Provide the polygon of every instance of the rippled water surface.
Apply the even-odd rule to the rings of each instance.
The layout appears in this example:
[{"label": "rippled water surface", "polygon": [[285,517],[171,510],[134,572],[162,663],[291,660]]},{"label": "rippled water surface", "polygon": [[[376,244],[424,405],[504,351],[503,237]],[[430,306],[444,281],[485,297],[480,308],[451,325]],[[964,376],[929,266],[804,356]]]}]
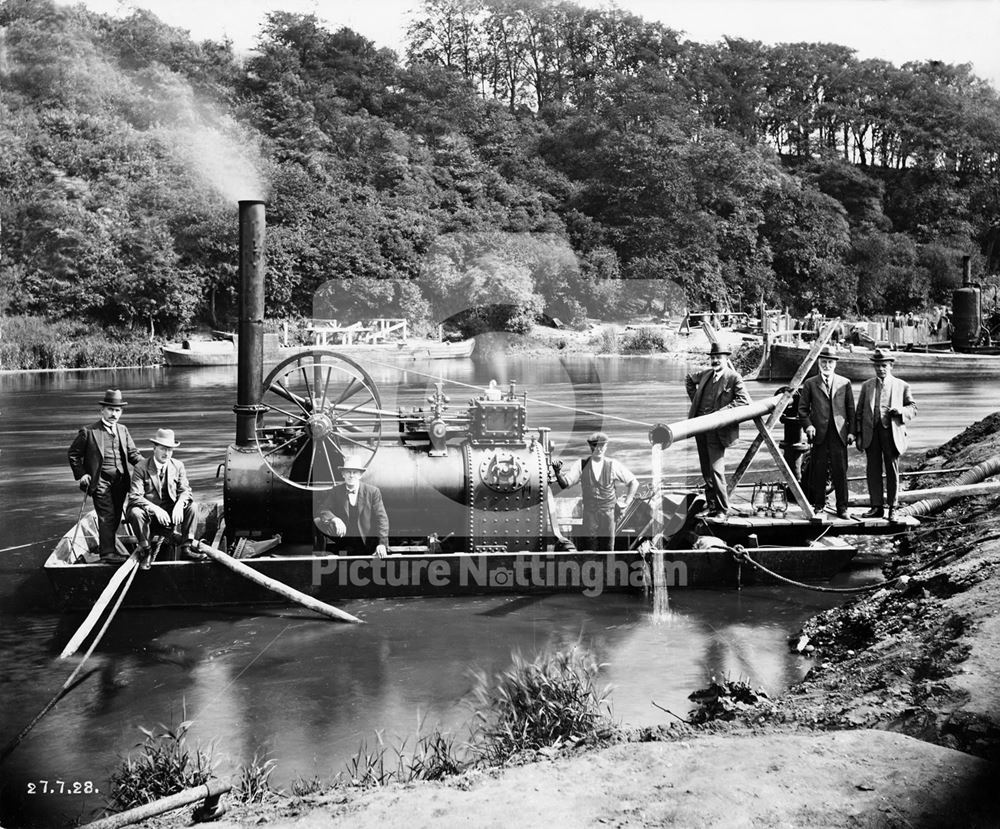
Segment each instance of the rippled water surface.
[{"label": "rippled water surface", "polygon": [[[286,785],[298,776],[329,779],[376,728],[388,736],[412,734],[419,719],[461,731],[468,720],[472,670],[503,670],[514,650],[530,657],[544,648],[582,642],[604,663],[601,679],[613,685],[614,716],[629,724],[656,724],[670,719],[651,702],[684,715],[688,694],[714,676],[744,677],[774,692],[803,676],[810,663],[788,652],[785,638],[808,616],[834,603],[822,594],[770,587],[728,591],[673,591],[666,619],[653,619],[651,600],[641,595],[510,597],[357,601],[343,607],[366,620],[364,627],[330,623],[293,609],[128,611],[120,613],[92,660],[99,671],[52,709],[3,766],[0,825],[58,826],[92,815],[102,795],[27,795],[29,782],[86,781],[103,790],[119,757],[142,740],[138,727],[192,720],[192,733],[235,765],[263,747],[279,762],[274,781]],[[58,690],[76,665],[55,659],[82,617],[53,613],[41,565],[55,539],[76,519],[82,501],[66,463],[66,450],[78,427],[95,419],[104,388],[121,387],[130,403],[125,420],[142,448],[161,425],[176,429],[194,489],[203,499],[222,495],[215,473],[234,434],[235,368],[191,370],[159,369],[0,376],[0,741],[10,740]],[[565,457],[583,453],[588,432],[602,427],[612,435],[611,452],[638,473],[649,472],[648,424],[683,419],[687,412],[682,363],[642,358],[507,358],[485,362],[459,360],[370,367],[387,408],[421,404],[439,377],[457,407],[491,379],[515,382],[529,397],[529,424],[548,427]],[[911,430],[911,456],[938,445],[997,408],[996,391],[959,380],[911,383],[920,410]],[[665,471],[683,476],[698,470],[693,446],[683,444],[666,452]],[[839,575],[839,585],[873,577],[870,571]],[[859,454],[851,452],[852,475],[862,474]],[[762,396],[772,388],[750,383],[751,394]],[[742,453],[731,450],[730,469]]]}]

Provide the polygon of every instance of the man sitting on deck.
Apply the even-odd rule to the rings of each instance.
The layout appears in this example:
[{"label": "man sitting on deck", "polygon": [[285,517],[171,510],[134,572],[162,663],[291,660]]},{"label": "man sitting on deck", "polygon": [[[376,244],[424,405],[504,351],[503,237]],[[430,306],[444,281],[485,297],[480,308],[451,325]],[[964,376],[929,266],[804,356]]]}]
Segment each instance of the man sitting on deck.
[{"label": "man sitting on deck", "polygon": [[[576,483],[581,482],[583,509],[583,519],[581,549],[602,550],[614,550],[616,534],[615,508],[618,504],[623,511],[631,505],[639,485],[635,475],[621,463],[605,456],[609,437],[601,431],[589,435],[588,442],[591,454],[589,458],[574,462],[565,473],[557,461],[553,465],[560,488],[568,488]],[[615,483],[623,483],[628,489],[619,503]]]},{"label": "man sitting on deck", "polygon": [[325,549],[327,540],[331,539],[335,541],[339,553],[343,555],[372,555],[378,558],[385,558],[388,549],[389,522],[379,488],[360,481],[367,466],[362,461],[351,456],[345,456],[340,467],[344,484],[335,488],[330,507],[319,511],[314,519],[314,523],[320,534],[316,538],[317,549]]},{"label": "man sitting on deck", "polygon": [[137,552],[142,569],[149,569],[151,554],[151,535],[168,535],[177,530],[183,537],[182,557],[193,560],[204,560],[206,555],[193,549],[198,513],[183,463],[172,458],[174,449],[180,445],[172,429],[159,429],[154,437],[150,439],[153,444],[153,456],[139,462],[133,470],[128,503],[128,520],[138,540]]}]

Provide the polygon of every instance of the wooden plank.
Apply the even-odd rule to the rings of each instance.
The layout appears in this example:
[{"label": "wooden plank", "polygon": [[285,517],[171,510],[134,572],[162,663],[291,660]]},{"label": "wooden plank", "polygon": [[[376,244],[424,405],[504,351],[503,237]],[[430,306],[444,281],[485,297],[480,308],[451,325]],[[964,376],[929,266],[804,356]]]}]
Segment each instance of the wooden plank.
[{"label": "wooden plank", "polygon": [[97,622],[107,607],[117,594],[120,587],[132,570],[138,566],[138,558],[133,554],[117,568],[88,615],[66,645],[60,654],[60,658],[64,659],[76,653],[83,641]]},{"label": "wooden plank", "polygon": [[[779,420],[782,414],[793,397],[794,393],[803,383],[822,349],[827,342],[834,329],[840,322],[840,318],[834,318],[827,322],[787,386],[788,390],[782,393],[776,407],[767,420],[766,429],[770,430]],[[732,474],[727,488],[730,495],[742,479],[760,448],[763,440],[762,434],[757,434],[740,463]]]}]

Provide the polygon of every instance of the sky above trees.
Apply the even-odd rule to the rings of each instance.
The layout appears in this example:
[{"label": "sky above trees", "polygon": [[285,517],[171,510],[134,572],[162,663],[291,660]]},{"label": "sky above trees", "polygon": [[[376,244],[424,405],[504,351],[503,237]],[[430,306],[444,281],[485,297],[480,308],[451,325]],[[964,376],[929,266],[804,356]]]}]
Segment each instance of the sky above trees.
[{"label": "sky above trees", "polygon": [[[972,63],[976,73],[1000,89],[1000,50],[995,46],[1000,27],[1000,4],[992,0],[670,0],[618,0],[616,6],[685,33],[689,40],[711,43],[725,35],[770,43],[807,41],[836,43],[856,49],[860,58],[880,57],[898,65],[913,60],[939,60],[949,63]],[[168,24],[188,29],[195,40],[231,38],[238,50],[251,49],[266,13],[273,10],[316,15],[335,28],[346,25],[380,45],[401,51],[411,11],[420,7],[419,0],[243,0],[238,4],[224,0],[83,0],[88,9],[108,14],[127,14],[132,7],[147,8]],[[607,8],[610,4],[601,0],[583,0],[584,7]]]}]

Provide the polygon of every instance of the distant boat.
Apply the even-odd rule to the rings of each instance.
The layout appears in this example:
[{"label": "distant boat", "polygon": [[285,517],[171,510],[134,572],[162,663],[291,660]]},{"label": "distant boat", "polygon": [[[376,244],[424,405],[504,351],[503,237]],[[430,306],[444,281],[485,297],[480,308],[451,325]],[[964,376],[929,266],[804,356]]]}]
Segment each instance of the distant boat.
[{"label": "distant boat", "polygon": [[[920,349],[915,348],[911,350],[900,349],[889,352],[894,359],[893,373],[905,379],[960,377],[1000,377],[1000,348],[983,348],[974,353],[962,353],[948,350]],[[766,346],[760,369],[750,377],[757,380],[783,382],[791,378],[810,349],[811,343],[794,343],[772,342]],[[871,348],[855,347],[838,350],[837,373],[851,380],[865,380],[874,377]],[[818,371],[814,365],[812,373]]]},{"label": "distant boat", "polygon": [[[344,355],[355,357],[406,359],[440,359],[467,358],[471,356],[476,345],[473,338],[452,342],[410,337],[404,341],[389,341],[377,343],[334,344],[329,347]],[[237,335],[232,334],[225,338],[209,340],[188,340],[162,347],[163,363],[168,366],[183,367],[197,367],[238,365]],[[280,346],[276,334],[265,334],[264,361],[271,363],[311,350],[312,346]]]}]

